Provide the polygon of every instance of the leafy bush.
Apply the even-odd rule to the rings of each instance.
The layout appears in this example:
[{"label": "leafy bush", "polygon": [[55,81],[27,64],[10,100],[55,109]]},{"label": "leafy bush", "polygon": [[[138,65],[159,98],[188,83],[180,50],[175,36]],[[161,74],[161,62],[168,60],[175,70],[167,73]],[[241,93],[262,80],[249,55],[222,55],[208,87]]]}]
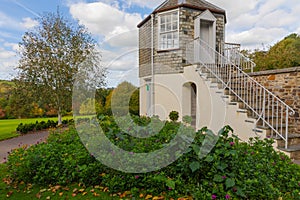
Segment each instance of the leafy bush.
[{"label": "leafy bush", "polygon": [[[39,122],[37,120],[35,124],[33,123],[25,124],[21,123],[17,126],[16,131],[22,134],[25,134],[31,131],[37,131],[45,129],[52,128],[56,127],[58,123],[57,121],[49,120],[47,122],[43,121]],[[68,119],[62,121],[62,124],[66,125],[67,124],[72,124],[74,123],[73,119],[68,120]]]},{"label": "leafy bush", "polygon": [[[170,165],[157,171],[140,174],[133,174],[125,173],[111,169],[103,165],[87,152],[76,132],[73,128],[62,134],[51,134],[47,142],[33,146],[28,149],[17,149],[10,154],[8,164],[11,175],[15,180],[45,185],[68,184],[73,182],[82,183],[87,186],[97,184],[109,188],[110,193],[117,193],[127,191],[131,191],[132,198],[138,198],[141,193],[145,194],[162,195],[168,198],[176,198],[184,196],[196,199],[280,199],[299,199],[300,185],[300,167],[292,163],[290,159],[282,153],[276,152],[272,146],[274,141],[270,139],[260,140],[256,138],[247,143],[240,142],[236,136],[231,137],[227,136],[232,131],[230,127],[224,127],[220,132],[215,145],[205,158],[198,157],[201,147],[206,145],[207,138],[217,138],[210,131],[205,128],[197,132],[192,144],[180,158]],[[165,126],[157,135],[143,139],[132,137],[131,134],[140,130],[130,125],[127,131],[122,131],[110,117],[103,117],[100,122],[102,129],[106,131],[106,136],[116,145],[125,150],[135,152],[151,152],[161,148],[176,136],[180,123],[165,122]],[[150,118],[134,118],[139,124],[149,125]],[[144,133],[151,133],[156,127],[147,126]]]},{"label": "leafy bush", "polygon": [[179,116],[179,113],[176,111],[171,111],[169,115],[170,120],[174,121],[174,122],[178,120]]}]

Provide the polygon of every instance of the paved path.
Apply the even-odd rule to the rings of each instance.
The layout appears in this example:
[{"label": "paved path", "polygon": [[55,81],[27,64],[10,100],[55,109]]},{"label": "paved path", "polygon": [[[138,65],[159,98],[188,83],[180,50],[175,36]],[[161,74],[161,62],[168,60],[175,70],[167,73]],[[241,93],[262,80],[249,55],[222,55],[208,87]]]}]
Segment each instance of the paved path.
[{"label": "paved path", "polygon": [[49,131],[45,130],[47,131],[41,131],[36,133],[32,133],[21,136],[14,138],[2,141],[0,141],[0,163],[1,163],[5,162],[5,158],[7,158],[9,152],[13,149],[18,148],[24,145],[32,145],[38,143],[36,142],[40,142],[45,141],[49,134]]}]

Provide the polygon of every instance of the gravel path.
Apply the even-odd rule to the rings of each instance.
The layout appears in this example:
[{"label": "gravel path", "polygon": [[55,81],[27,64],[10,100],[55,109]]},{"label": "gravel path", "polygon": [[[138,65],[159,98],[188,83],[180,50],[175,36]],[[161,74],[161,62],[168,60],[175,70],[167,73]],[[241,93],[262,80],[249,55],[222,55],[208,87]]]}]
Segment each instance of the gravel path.
[{"label": "gravel path", "polygon": [[32,133],[24,135],[14,138],[2,141],[0,141],[0,163],[3,163],[7,157],[9,152],[13,149],[19,148],[20,147],[24,145],[32,145],[38,143],[36,142],[40,142],[45,141],[49,134],[49,131],[47,130],[43,131],[40,131],[36,133]]}]

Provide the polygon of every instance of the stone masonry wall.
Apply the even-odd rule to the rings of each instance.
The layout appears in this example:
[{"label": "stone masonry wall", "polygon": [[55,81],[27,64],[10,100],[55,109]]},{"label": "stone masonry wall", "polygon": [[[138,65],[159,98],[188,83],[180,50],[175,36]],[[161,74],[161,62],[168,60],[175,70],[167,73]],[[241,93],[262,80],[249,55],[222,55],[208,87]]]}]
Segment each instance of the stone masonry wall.
[{"label": "stone masonry wall", "polygon": [[139,77],[143,77],[151,75],[151,20],[150,20],[144,24],[139,30]]},{"label": "stone masonry wall", "polygon": [[300,115],[299,117],[300,111],[300,67],[292,67],[294,68],[289,68],[277,70],[273,70],[260,72],[250,73],[249,75],[281,99],[288,105],[296,111],[296,113],[294,116],[294,120],[296,124],[296,128],[295,129],[296,133],[300,133]]},{"label": "stone masonry wall", "polygon": [[[157,48],[159,47],[158,40],[158,14],[155,14],[154,19],[154,74],[161,74],[182,73],[184,66],[191,64],[193,60],[194,49],[193,45],[194,33],[194,19],[203,12],[189,8],[181,7],[179,10],[179,49],[169,50],[165,50],[161,51]],[[151,19],[140,27],[139,34],[139,76],[142,77],[151,76]],[[213,13],[217,20],[216,25],[216,51],[220,45],[224,40],[225,19],[223,15]]]}]

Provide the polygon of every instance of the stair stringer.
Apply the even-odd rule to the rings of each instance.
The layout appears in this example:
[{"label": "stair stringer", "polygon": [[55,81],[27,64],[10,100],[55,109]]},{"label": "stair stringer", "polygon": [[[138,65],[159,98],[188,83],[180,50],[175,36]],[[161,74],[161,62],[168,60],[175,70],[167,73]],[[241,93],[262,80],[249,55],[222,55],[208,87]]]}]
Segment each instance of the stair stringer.
[{"label": "stair stringer", "polygon": [[[226,125],[228,125],[234,130],[233,134],[239,137],[243,141],[247,142],[251,138],[259,137],[257,138],[262,139],[267,138],[267,130],[260,129],[256,127],[255,121],[251,118],[247,116],[247,111],[239,108],[239,104],[232,101],[231,96],[225,94],[225,90],[220,88],[216,82],[216,78],[207,77],[207,73],[197,72],[200,74],[201,80],[200,78],[199,89],[201,91],[205,91],[204,94],[199,96],[199,103],[200,101],[199,109],[200,115],[198,123],[198,127],[208,126],[208,128],[215,132],[217,132]],[[211,106],[207,106],[207,103],[203,103],[206,105],[201,106],[202,102],[206,101],[211,101]],[[212,117],[208,120],[207,117]]]}]

